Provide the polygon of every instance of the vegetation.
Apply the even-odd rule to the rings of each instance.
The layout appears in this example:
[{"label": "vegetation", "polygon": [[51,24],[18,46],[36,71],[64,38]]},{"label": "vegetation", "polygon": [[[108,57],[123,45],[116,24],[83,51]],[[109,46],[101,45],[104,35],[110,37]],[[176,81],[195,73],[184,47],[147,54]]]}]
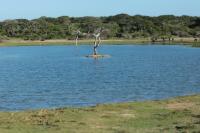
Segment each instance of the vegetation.
[{"label": "vegetation", "polygon": [[98,105],[93,107],[77,108],[69,108],[46,110],[31,111],[17,112],[0,112],[0,132],[4,133],[65,133],[69,132],[76,133],[118,133],[147,132],[151,133],[164,132],[187,132],[200,133],[200,95],[189,96],[176,98],[168,100],[161,101],[157,101],[135,102],[114,104],[102,105]]},{"label": "vegetation", "polygon": [[195,47],[200,47],[200,43],[193,43],[192,46]]},{"label": "vegetation", "polygon": [[137,16],[130,16],[126,14],[120,14],[115,16],[103,17],[76,17],[78,18],[72,17],[64,16],[56,18],[42,17],[38,19],[30,20],[22,19],[10,20],[6,20],[0,23],[0,42],[2,39],[15,38],[20,38],[26,40],[39,40],[43,41],[47,39],[75,39],[75,35],[78,29],[81,33],[79,38],[86,39],[90,38],[90,34],[93,34],[96,29],[101,28],[103,29],[103,39],[117,38],[126,39],[143,38],[150,37],[152,41],[157,41],[157,39],[161,39],[164,41],[169,40],[173,40],[174,37],[192,37],[195,42],[199,42],[200,32],[200,17],[182,16],[177,16],[169,15],[154,17],[135,15]]}]

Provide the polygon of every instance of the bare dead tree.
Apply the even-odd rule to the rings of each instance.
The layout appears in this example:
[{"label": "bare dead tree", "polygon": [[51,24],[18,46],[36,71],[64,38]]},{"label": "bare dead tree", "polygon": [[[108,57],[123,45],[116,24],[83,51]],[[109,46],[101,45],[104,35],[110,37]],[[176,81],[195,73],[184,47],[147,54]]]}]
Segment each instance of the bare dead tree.
[{"label": "bare dead tree", "polygon": [[99,46],[101,42],[101,36],[100,38],[102,30],[103,29],[97,29],[96,33],[93,34],[93,35],[95,38],[94,46],[93,53],[95,55],[97,55],[97,49]]},{"label": "bare dead tree", "polygon": [[97,55],[97,48],[98,48],[101,41],[100,34],[101,33],[96,33],[98,34],[93,34],[93,35],[95,38],[94,47],[93,54],[96,55]]},{"label": "bare dead tree", "polygon": [[[95,38],[93,50],[93,55],[97,55],[98,54],[97,49],[99,46],[101,42],[101,38],[102,28],[97,29],[92,35],[89,31],[86,35],[87,35],[91,37],[94,37]],[[77,47],[78,43],[79,37],[81,33],[78,29],[75,33],[76,37],[75,39],[76,45]]]}]

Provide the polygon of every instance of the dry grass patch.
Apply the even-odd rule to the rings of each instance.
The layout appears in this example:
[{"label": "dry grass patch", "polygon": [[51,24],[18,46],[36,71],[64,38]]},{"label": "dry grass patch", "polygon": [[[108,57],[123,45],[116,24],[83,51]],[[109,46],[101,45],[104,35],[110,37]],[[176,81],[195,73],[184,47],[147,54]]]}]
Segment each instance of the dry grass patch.
[{"label": "dry grass patch", "polygon": [[195,106],[196,105],[192,102],[184,102],[180,103],[171,103],[167,104],[167,108],[169,109],[180,110],[187,109]]}]

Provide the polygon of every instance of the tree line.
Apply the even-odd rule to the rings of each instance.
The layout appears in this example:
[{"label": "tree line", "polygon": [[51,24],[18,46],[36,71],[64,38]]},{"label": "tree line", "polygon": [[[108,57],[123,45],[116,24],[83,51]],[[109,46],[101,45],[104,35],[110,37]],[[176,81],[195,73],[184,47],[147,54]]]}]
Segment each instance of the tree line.
[{"label": "tree line", "polygon": [[103,32],[102,38],[106,39],[113,38],[118,38],[129,39],[145,37],[158,38],[183,37],[193,37],[195,38],[200,37],[200,17],[188,16],[183,16],[165,15],[156,17],[144,16],[139,15],[131,16],[127,14],[117,14],[119,15],[104,17],[73,17],[63,16],[55,18],[49,17],[39,17],[41,18],[31,20],[23,19],[7,20],[0,22],[0,39],[13,38],[21,38],[25,40],[35,40],[58,39],[68,39],[70,40],[75,38],[76,31],[80,31],[80,35],[79,35],[81,39],[88,39],[93,32],[97,29],[101,28]]}]

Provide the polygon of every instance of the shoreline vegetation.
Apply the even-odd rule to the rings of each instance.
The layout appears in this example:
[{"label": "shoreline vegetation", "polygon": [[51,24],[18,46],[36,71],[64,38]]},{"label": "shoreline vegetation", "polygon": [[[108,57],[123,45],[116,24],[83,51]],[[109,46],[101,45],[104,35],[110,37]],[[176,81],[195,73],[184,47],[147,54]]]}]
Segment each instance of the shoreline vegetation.
[{"label": "shoreline vegetation", "polygon": [[193,44],[193,46],[199,46],[200,42],[200,17],[196,16],[176,16],[172,15],[152,16],[147,16],[137,15],[133,16],[126,14],[118,14],[113,16],[95,17],[88,16],[82,17],[77,17],[61,16],[56,18],[43,16],[39,18],[31,20],[25,19],[17,19],[0,21],[0,39],[1,45],[23,45],[27,44],[32,45],[57,44],[71,44],[75,39],[81,40],[80,43],[84,43],[88,42],[92,44],[95,34],[100,33],[101,39],[105,40],[104,43],[112,43],[116,44],[121,43],[151,43],[168,43],[172,44],[176,43],[187,44]]},{"label": "shoreline vegetation", "polygon": [[[166,45],[164,44],[169,44],[176,45],[174,44],[186,45],[190,45],[194,47],[200,47],[200,40],[196,40],[193,38],[173,38],[173,40],[167,40],[159,39],[153,42],[151,38],[145,38],[127,39],[120,39],[114,38],[116,39],[109,39],[103,40],[102,39],[101,44],[122,44],[159,44]],[[42,40],[32,40],[14,39],[9,39],[5,40],[1,40],[0,45],[1,46],[38,46],[42,45],[46,46],[51,45],[75,45],[75,40],[59,39]],[[94,42],[94,40],[92,39],[85,39],[87,40],[82,39],[84,40],[79,40],[79,45],[86,44],[93,44]]]},{"label": "shoreline vegetation", "polygon": [[48,109],[44,109],[32,111],[8,112],[0,112],[0,133],[35,133],[33,132],[41,133],[64,133],[68,132],[79,133],[79,132],[84,133],[118,133],[147,132],[151,133],[166,132],[188,132],[199,133],[200,129],[200,94],[195,95],[187,96],[173,98],[165,100],[146,101],[140,102],[128,102],[124,103],[104,104],[94,106],[90,107],[76,108],[68,108]]}]

